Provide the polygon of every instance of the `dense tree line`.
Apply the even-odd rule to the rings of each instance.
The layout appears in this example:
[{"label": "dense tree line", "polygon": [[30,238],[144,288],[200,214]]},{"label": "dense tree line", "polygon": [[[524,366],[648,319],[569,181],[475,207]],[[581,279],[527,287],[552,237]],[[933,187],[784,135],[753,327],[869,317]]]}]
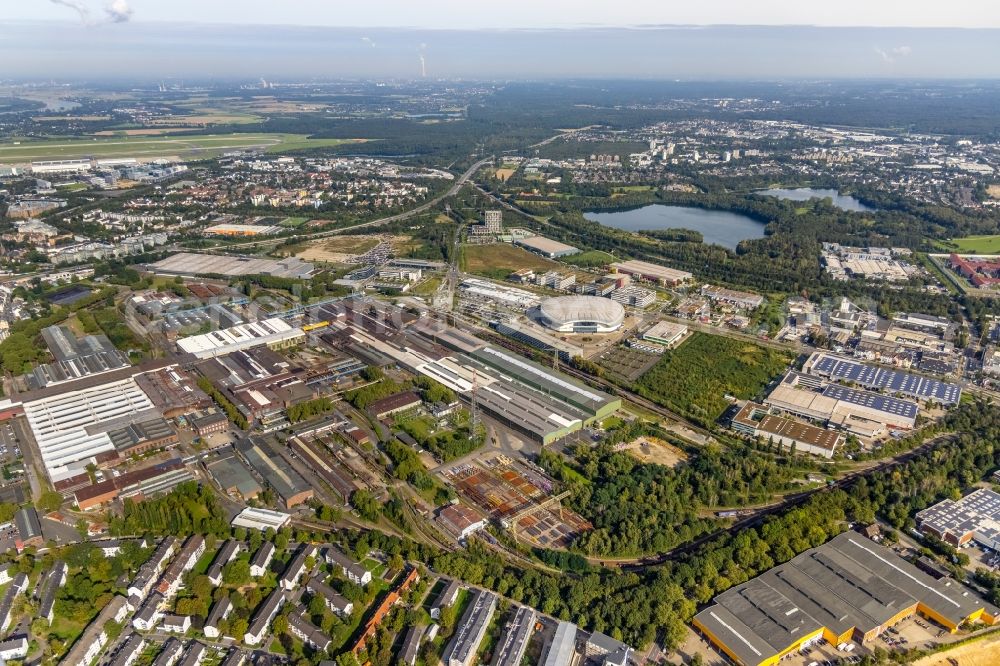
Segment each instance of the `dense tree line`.
[{"label": "dense tree line", "polygon": [[677,348],[665,351],[655,365],[639,379],[635,388],[640,394],[676,411],[703,425],[713,424],[731,404],[726,395],[747,399],[752,398],[787,368],[792,359],[789,354],[742,340],[696,332]]},{"label": "dense tree line", "polygon": [[702,447],[688,460],[673,468],[641,462],[618,446],[644,435],[669,439],[669,435],[650,425],[633,423],[621,427],[598,447],[581,446],[575,447],[568,474],[562,456],[546,449],[541,453],[540,464],[551,474],[565,483],[572,492],[566,503],[594,525],[594,529],[581,535],[573,545],[574,550],[597,556],[641,555],[664,552],[720,527],[722,522],[703,516],[706,509],[750,505],[771,501],[776,494],[792,490],[812,466],[810,462],[782,456],[772,456],[740,443],[724,447],[713,445]]},{"label": "dense tree line", "polygon": [[249,428],[249,423],[247,419],[231,401],[218,389],[217,389],[207,377],[198,377],[197,384],[204,392],[210,396],[213,400],[226,414],[230,421],[236,424],[240,429],[245,430]]},{"label": "dense tree line", "polygon": [[404,385],[390,379],[385,378],[363,387],[346,392],[345,397],[354,407],[363,410],[376,401],[398,393],[406,388]]},{"label": "dense tree line", "polygon": [[109,516],[109,529],[112,534],[150,534],[167,535],[212,534],[228,536],[231,531],[224,511],[219,507],[214,493],[208,488],[202,487],[195,480],[179,484],[171,493],[159,498],[136,502],[129,499],[124,500],[122,516]]},{"label": "dense tree line", "polygon": [[305,402],[296,404],[289,407],[286,411],[287,418],[292,424],[297,422],[330,412],[334,408],[333,403],[329,397],[321,397]]}]

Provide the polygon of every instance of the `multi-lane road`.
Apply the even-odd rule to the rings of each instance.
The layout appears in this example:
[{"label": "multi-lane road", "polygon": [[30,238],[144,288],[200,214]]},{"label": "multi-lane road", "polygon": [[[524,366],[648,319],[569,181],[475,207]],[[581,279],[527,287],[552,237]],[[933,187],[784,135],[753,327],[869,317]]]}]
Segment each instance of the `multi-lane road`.
[{"label": "multi-lane road", "polygon": [[334,236],[363,229],[378,227],[410,218],[430,210],[442,201],[456,195],[478,170],[493,160],[493,156],[489,156],[478,161],[457,178],[451,187],[444,193],[416,207],[403,212],[338,229],[255,240],[242,243],[221,245],[210,250],[227,251],[241,248],[282,243],[290,241],[302,241]]}]

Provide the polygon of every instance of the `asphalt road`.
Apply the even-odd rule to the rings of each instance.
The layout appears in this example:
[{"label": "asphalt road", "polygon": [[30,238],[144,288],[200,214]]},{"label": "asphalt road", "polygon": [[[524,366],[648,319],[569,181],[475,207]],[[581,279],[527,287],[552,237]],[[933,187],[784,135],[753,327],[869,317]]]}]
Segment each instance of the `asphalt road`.
[{"label": "asphalt road", "polygon": [[339,229],[308,234],[297,234],[291,236],[258,240],[206,249],[199,251],[227,251],[244,247],[281,243],[291,240],[309,240],[339,235],[361,229],[383,226],[396,221],[404,220],[429,210],[445,199],[456,195],[478,170],[494,159],[490,156],[482,159],[474,164],[456,180],[454,184],[445,193],[414,208],[404,212]]}]

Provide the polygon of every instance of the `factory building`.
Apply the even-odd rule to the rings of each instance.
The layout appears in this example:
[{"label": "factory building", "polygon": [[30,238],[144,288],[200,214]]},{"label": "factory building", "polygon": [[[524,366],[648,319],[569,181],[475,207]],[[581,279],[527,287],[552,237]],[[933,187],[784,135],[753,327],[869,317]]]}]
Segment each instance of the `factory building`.
[{"label": "factory building", "polygon": [[579,347],[549,334],[543,329],[535,325],[512,321],[507,322],[496,322],[493,326],[498,333],[541,350],[550,354],[558,354],[560,360],[567,361],[583,355],[583,350]]},{"label": "factory building", "polygon": [[916,403],[833,384],[827,385],[817,379],[794,372],[789,372],[764,401],[766,405],[780,411],[807,419],[822,422],[862,437],[876,437],[884,434],[887,428],[910,430],[914,427],[918,411]]},{"label": "factory building", "polygon": [[138,417],[143,413],[154,414],[152,403],[131,377],[95,386],[53,394],[23,404],[25,415],[39,448],[42,460],[50,479],[54,482],[82,473],[88,463],[103,455],[117,458],[115,446],[107,432],[95,432],[95,427],[103,423]]},{"label": "factory building", "polygon": [[273,350],[289,348],[305,342],[305,334],[301,328],[293,327],[279,317],[240,325],[199,335],[189,336],[178,341],[177,346],[183,352],[190,353],[201,360],[221,356],[260,345],[264,345]]},{"label": "factory building", "polygon": [[580,249],[573,246],[540,236],[532,236],[514,239],[514,244],[537,254],[553,259],[572,255],[580,253]]},{"label": "factory building", "polygon": [[213,255],[181,252],[149,265],[148,269],[157,274],[193,277],[200,275],[222,275],[228,277],[234,277],[246,275],[261,275],[297,279],[309,279],[316,268],[313,264],[294,257],[290,257],[278,260],[252,256]]},{"label": "factory building", "polygon": [[555,633],[543,660],[540,666],[571,666],[575,658],[577,629],[575,624],[561,620],[557,626]]},{"label": "factory building", "polygon": [[470,358],[546,396],[563,402],[584,412],[586,422],[603,419],[615,412],[621,405],[620,399],[598,391],[566,376],[510,352],[492,347],[484,347],[469,354]]},{"label": "factory building", "polygon": [[532,292],[505,285],[496,284],[487,280],[475,278],[467,278],[459,284],[459,293],[463,298],[494,303],[514,310],[524,310],[538,305],[540,298]]},{"label": "factory building", "polygon": [[204,229],[203,234],[210,236],[243,237],[250,237],[262,235],[273,235],[282,231],[282,227],[270,225],[234,224],[223,223],[210,226]]},{"label": "factory building", "polygon": [[30,389],[37,389],[60,384],[92,375],[99,374],[126,367],[130,365],[124,354],[115,348],[106,335],[89,335],[77,338],[67,326],[50,326],[41,331],[42,338],[55,361],[37,366],[25,378]]},{"label": "factory building", "polygon": [[733,418],[731,424],[734,430],[767,441],[774,441],[779,447],[790,450],[793,446],[796,452],[811,454],[830,459],[847,439],[842,433],[802,423],[770,414],[766,406],[748,401]]},{"label": "factory building", "polygon": [[835,646],[854,641],[867,645],[884,631],[906,618],[916,615],[929,619],[954,633],[963,623],[981,621],[991,625],[1000,612],[961,586],[945,580],[937,581],[891,551],[854,532],[845,532],[820,547],[811,549],[749,581],[730,589],[716,597],[713,604],[693,619],[694,628],[738,666],[772,666],[788,655],[822,639]]},{"label": "factory building", "polygon": [[717,286],[707,285],[703,285],[701,289],[701,295],[716,303],[721,303],[745,310],[754,310],[763,305],[764,299],[761,295],[748,292],[739,291]]},{"label": "factory building", "polygon": [[958,404],[961,396],[961,388],[957,385],[911,374],[868,365],[849,359],[822,352],[814,352],[803,366],[803,371],[807,374],[833,381],[846,381],[870,389],[883,391],[891,396],[896,394],[919,400],[927,400],[947,406]]},{"label": "factory building", "polygon": [[1000,494],[988,488],[980,488],[958,500],[947,499],[917,513],[916,518],[919,530],[958,549],[973,541],[995,551],[1000,550]]},{"label": "factory building", "polygon": [[281,457],[265,442],[257,438],[248,438],[237,442],[235,448],[248,465],[274,490],[282,501],[286,509],[290,509],[311,499],[314,493],[312,487]]}]

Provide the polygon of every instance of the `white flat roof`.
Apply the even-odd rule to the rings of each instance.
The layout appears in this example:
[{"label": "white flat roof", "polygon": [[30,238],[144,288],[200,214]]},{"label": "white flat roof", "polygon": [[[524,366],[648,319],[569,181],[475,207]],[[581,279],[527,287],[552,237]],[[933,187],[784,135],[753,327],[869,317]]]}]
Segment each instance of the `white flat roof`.
[{"label": "white flat roof", "polygon": [[232,526],[251,528],[263,531],[269,528],[278,529],[290,522],[291,515],[283,512],[260,508],[247,507],[231,521]]},{"label": "white flat roof", "polygon": [[230,328],[213,331],[203,334],[186,337],[177,342],[178,348],[182,351],[194,354],[201,358],[230,353],[249,346],[272,343],[300,335],[302,330],[292,326],[279,317],[265,320],[241,324]]},{"label": "white flat roof", "polygon": [[42,459],[52,481],[56,481],[71,475],[93,456],[115,449],[106,433],[88,434],[87,429],[91,426],[152,409],[153,403],[131,377],[101,385],[23,403],[25,415],[39,448]]}]

